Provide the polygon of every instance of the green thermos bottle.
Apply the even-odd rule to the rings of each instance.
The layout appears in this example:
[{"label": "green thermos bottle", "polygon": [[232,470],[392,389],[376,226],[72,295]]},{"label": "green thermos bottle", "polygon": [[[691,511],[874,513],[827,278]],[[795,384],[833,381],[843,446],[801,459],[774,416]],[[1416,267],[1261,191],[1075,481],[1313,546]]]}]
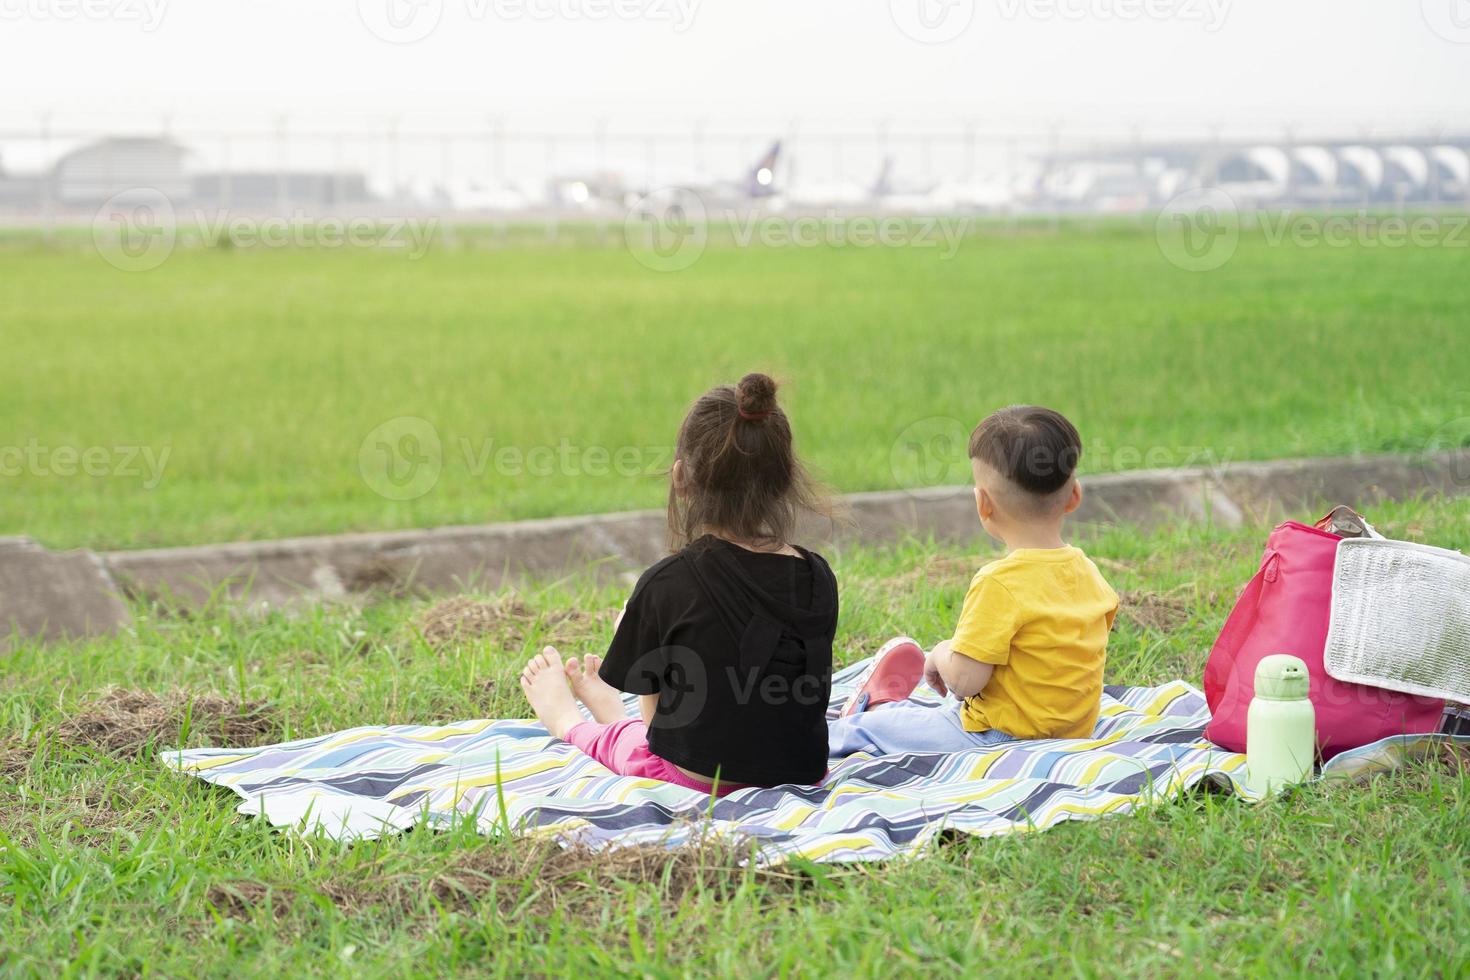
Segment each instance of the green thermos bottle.
[{"label": "green thermos bottle", "polygon": [[1309,674],[1305,663],[1296,656],[1274,654],[1261,659],[1255,673],[1254,696],[1247,713],[1247,784],[1256,793],[1270,796],[1290,784],[1302,782],[1312,773],[1315,756],[1315,712],[1309,697]]}]

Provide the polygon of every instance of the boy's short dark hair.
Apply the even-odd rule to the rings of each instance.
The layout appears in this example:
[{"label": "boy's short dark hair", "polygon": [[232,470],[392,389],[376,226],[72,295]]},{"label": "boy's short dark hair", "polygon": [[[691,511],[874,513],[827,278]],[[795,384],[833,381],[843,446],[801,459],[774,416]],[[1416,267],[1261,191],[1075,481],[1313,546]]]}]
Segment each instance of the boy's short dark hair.
[{"label": "boy's short dark hair", "polygon": [[985,418],[973,431],[969,444],[969,457],[982,462],[1028,493],[1039,496],[1049,496],[1064,488],[1074,475],[1082,453],[1081,439],[1076,429],[1061,413],[1039,406],[1013,406],[998,411]]}]

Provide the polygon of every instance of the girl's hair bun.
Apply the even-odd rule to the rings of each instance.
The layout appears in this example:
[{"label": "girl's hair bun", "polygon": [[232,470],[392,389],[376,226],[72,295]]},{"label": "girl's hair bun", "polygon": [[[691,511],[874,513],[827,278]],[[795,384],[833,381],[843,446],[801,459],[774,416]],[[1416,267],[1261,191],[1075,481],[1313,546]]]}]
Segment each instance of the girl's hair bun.
[{"label": "girl's hair bun", "polygon": [[750,373],[743,377],[737,385],[738,410],[742,418],[749,420],[762,420],[770,416],[776,409],[776,399],[777,383],[770,377],[762,373]]},{"label": "girl's hair bun", "polygon": [[668,511],[670,549],[677,550],[711,533],[742,543],[763,545],[789,543],[795,533],[800,512],[808,512],[830,517],[833,508],[811,479],[795,453],[790,421],[776,401],[777,383],[765,373],[750,373],[735,385],[719,384],[694,401],[679,431],[675,453],[677,478],[670,481]]}]

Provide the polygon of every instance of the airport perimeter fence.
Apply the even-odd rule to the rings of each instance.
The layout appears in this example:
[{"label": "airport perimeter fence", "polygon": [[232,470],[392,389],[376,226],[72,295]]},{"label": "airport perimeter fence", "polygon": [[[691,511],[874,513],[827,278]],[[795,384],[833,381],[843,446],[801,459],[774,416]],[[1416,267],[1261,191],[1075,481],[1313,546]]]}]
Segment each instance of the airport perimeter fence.
[{"label": "airport perimeter fence", "polygon": [[55,241],[185,224],[204,242],[238,241],[237,229],[272,219],[285,229],[331,220],[349,238],[352,229],[398,222],[432,223],[437,240],[617,242],[630,224],[713,221],[742,214],[797,216],[838,222],[856,216],[963,215],[1008,226],[1110,218],[1144,223],[1183,205],[1242,214],[1282,208],[1367,215],[1470,211],[1470,131],[1423,127],[1390,132],[1364,128],[1312,132],[1290,127],[1231,130],[1205,127],[1093,132],[1059,126],[1003,130],[973,122],[918,130],[887,123],[841,129],[804,126],[725,128],[704,125],[638,130],[599,124],[580,132],[543,131],[488,119],[476,125],[424,127],[391,120],[376,126],[309,126],[284,116],[266,127],[180,126],[169,120],[128,128],[73,125],[47,116],[32,125],[0,129],[0,220],[8,239]]}]

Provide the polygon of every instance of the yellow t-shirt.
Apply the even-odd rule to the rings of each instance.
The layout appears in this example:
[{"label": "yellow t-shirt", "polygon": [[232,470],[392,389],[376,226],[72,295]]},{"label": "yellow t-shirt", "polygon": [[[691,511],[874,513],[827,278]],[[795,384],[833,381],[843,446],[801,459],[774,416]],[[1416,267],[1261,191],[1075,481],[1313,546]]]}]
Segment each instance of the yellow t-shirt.
[{"label": "yellow t-shirt", "polygon": [[1091,736],[1098,715],[1107,640],[1118,606],[1118,598],[1092,561],[1077,547],[1053,549],[1019,549],[983,567],[972,580],[951,645],[954,652],[996,667],[982,693],[966,700],[962,710],[964,729],[974,732],[996,729],[1020,738],[1074,738]]}]

